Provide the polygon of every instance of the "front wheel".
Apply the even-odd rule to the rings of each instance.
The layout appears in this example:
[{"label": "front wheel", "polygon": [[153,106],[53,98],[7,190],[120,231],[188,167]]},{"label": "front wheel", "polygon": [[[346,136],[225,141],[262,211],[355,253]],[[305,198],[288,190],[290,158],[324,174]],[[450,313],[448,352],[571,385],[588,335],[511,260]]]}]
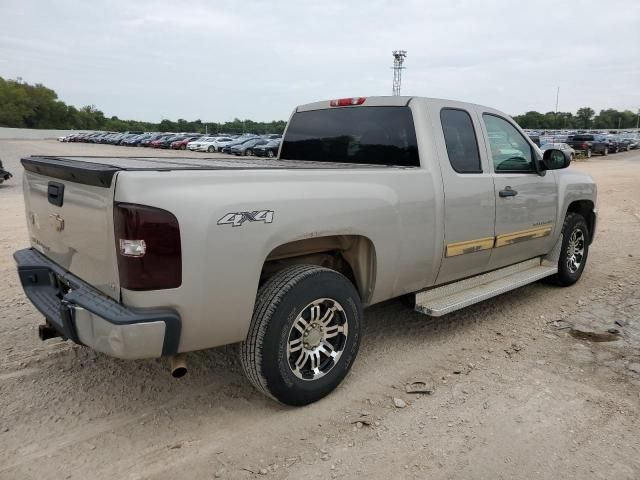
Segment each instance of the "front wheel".
[{"label": "front wheel", "polygon": [[213,146],[209,146],[207,149],[207,150],[209,153],[213,153],[215,151],[215,147]]},{"label": "front wheel", "polygon": [[358,292],[348,279],[336,271],[313,265],[297,265],[282,270],[269,279],[259,290],[249,331],[246,339],[241,345],[241,362],[245,373],[253,385],[263,393],[285,404],[299,406],[317,401],[335,389],[348,373],[358,352],[361,334],[362,308]]},{"label": "front wheel", "polygon": [[267,149],[267,157],[269,158],[273,158],[275,156],[273,151],[269,149],[268,151]]},{"label": "front wheel", "polygon": [[555,283],[562,286],[568,286],[572,285],[578,281],[585,267],[589,249],[590,235],[586,221],[580,214],[570,212],[566,215],[562,230],[563,238],[561,250],[558,263],[558,272],[549,279]]},{"label": "front wheel", "polygon": [[251,149],[247,149],[245,152],[245,156],[251,156],[253,155],[253,151]]}]

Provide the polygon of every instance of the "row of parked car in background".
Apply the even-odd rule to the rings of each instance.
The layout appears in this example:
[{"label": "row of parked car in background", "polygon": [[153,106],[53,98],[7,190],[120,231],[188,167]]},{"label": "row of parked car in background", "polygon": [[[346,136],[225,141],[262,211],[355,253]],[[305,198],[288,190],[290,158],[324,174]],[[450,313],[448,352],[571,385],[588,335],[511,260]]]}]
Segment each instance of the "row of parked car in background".
[{"label": "row of parked car in background", "polygon": [[640,132],[624,132],[615,134],[607,132],[577,131],[569,131],[565,130],[555,131],[546,131],[540,132],[532,130],[525,130],[532,140],[543,150],[550,148],[560,149],[571,159],[578,153],[582,154],[588,158],[595,154],[606,156],[611,153],[616,153],[640,148]]},{"label": "row of parked car in background", "polygon": [[232,154],[242,156],[262,156],[271,158],[276,156],[281,142],[282,134],[269,134],[261,135],[249,133],[231,135],[227,134],[207,135],[192,133],[166,133],[132,132],[117,133],[111,132],[90,132],[86,133],[79,133],[58,137],[58,141],[107,144],[134,147],[141,147],[195,151],[212,153],[216,152]]},{"label": "row of parked car in background", "polygon": [[[58,140],[65,142],[82,142],[108,144],[135,147],[144,147],[194,151],[211,153],[215,152],[246,156],[262,156],[271,158],[277,156],[281,141],[282,135],[278,134],[261,135],[248,133],[232,135],[228,134],[206,135],[193,133],[111,132],[87,132],[58,137]],[[579,152],[589,158],[594,154],[605,155],[640,148],[640,132],[626,132],[614,134],[603,132],[560,130],[539,132],[525,129],[530,138],[543,150],[550,148],[562,150],[570,160]]]}]

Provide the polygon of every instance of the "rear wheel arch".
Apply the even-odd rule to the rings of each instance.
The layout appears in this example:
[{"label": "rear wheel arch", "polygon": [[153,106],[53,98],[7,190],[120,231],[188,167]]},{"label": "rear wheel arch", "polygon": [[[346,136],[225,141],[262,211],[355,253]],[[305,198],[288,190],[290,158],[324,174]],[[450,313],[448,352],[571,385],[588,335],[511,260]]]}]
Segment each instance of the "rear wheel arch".
[{"label": "rear wheel arch", "polygon": [[369,238],[359,235],[331,235],[291,241],[275,247],[265,258],[260,275],[260,285],[264,284],[267,280],[280,271],[290,266],[299,264],[316,265],[340,272],[353,283],[359,294],[363,304],[367,304],[372,297],[375,286],[377,263],[375,247],[373,243]]}]

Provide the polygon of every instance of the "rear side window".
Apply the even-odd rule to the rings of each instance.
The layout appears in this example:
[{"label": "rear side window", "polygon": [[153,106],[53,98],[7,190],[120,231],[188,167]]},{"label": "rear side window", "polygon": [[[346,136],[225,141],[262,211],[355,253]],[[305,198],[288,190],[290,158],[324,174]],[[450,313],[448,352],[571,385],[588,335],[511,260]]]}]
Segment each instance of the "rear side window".
[{"label": "rear side window", "polygon": [[419,167],[419,158],[415,131],[412,114],[409,108],[397,106],[373,107],[348,107],[299,112],[292,116],[281,147],[280,159],[322,162],[331,162],[412,167]]},{"label": "rear side window", "polygon": [[479,153],[477,139],[471,118],[467,112],[463,110],[446,108],[441,110],[440,117],[447,151],[450,163],[453,169],[459,173],[482,173],[481,163]]}]

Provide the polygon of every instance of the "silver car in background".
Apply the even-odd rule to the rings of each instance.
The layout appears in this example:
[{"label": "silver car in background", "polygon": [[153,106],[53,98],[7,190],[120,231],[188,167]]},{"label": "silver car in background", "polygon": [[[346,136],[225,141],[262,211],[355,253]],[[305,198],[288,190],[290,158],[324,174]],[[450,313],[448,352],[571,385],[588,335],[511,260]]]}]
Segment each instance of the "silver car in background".
[{"label": "silver car in background", "polygon": [[540,148],[542,152],[549,149],[555,149],[560,150],[564,153],[566,158],[570,161],[574,159],[576,151],[572,147],[565,143],[544,143]]}]

